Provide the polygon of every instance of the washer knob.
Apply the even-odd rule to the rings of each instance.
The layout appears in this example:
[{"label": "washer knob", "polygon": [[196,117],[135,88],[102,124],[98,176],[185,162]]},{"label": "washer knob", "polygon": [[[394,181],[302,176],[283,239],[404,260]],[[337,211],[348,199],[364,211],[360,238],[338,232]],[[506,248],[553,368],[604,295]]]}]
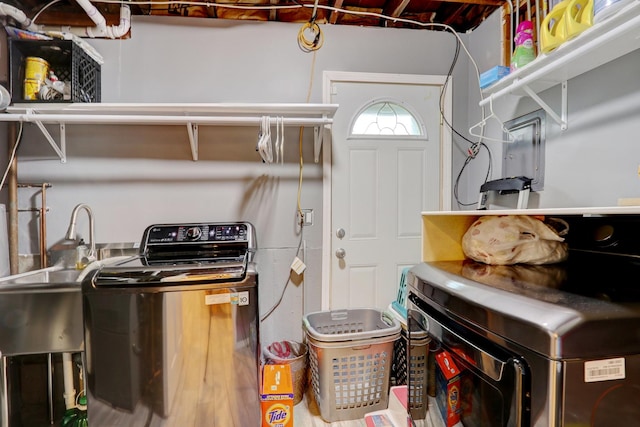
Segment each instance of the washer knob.
[{"label": "washer knob", "polygon": [[187,239],[192,240],[198,240],[202,236],[202,232],[201,228],[197,227],[191,227],[187,229],[186,234]]}]

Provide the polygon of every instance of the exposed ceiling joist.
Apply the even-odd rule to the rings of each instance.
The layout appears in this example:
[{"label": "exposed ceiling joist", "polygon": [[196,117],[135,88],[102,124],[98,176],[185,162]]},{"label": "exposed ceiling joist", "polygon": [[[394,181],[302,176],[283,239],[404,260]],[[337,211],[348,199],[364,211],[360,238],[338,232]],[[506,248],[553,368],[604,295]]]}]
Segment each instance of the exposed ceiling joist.
[{"label": "exposed ceiling joist", "polygon": [[[445,24],[459,32],[467,32],[477,27],[485,18],[505,4],[505,0],[318,0],[316,22],[334,25],[344,25],[423,29],[442,29],[425,24],[433,23]],[[312,1],[300,2],[293,0],[247,0],[240,2],[232,0],[193,2],[186,3],[178,1],[169,3],[158,0],[157,5],[152,2],[133,0],[129,2],[132,15],[185,16],[201,18],[275,21],[282,22],[301,23],[310,21],[316,3]],[[55,2],[48,0],[5,0],[4,3],[14,6],[21,10],[30,18],[37,17],[36,23],[43,25],[68,26],[89,26],[93,23],[75,0],[62,0]],[[108,25],[118,25],[120,17],[120,4],[94,1],[92,3],[105,18]]]}]

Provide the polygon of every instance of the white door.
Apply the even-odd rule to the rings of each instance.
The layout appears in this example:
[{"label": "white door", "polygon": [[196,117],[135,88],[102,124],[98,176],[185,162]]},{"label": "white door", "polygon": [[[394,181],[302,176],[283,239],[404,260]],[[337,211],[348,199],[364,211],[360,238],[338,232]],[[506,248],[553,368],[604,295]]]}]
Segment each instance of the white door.
[{"label": "white door", "polygon": [[[385,308],[395,299],[402,270],[421,261],[421,211],[450,209],[451,167],[451,135],[441,118],[441,105],[447,122],[451,123],[450,90],[444,90],[445,76],[429,76],[324,72],[324,102],[338,104],[332,127],[332,137],[324,145],[324,170],[323,309],[363,307]],[[411,119],[405,123],[403,118]]]}]

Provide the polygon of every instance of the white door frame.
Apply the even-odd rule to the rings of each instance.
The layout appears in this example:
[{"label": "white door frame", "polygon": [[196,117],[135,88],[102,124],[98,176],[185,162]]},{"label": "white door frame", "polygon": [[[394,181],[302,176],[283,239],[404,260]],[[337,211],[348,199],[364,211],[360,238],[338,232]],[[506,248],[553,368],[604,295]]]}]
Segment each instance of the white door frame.
[{"label": "white door frame", "polygon": [[[329,292],[331,276],[332,248],[332,208],[331,204],[332,168],[332,132],[325,132],[325,141],[322,148],[323,152],[323,216],[322,259],[322,283],[321,310],[329,310],[330,298]],[[444,85],[446,80],[446,76],[401,74],[372,73],[332,71],[323,71],[323,103],[331,103],[331,83],[338,82],[393,83]],[[440,143],[440,178],[441,182],[440,197],[440,210],[451,210],[452,186],[452,131],[441,118]],[[450,77],[444,93],[444,115],[447,123],[452,123],[452,78]]]}]

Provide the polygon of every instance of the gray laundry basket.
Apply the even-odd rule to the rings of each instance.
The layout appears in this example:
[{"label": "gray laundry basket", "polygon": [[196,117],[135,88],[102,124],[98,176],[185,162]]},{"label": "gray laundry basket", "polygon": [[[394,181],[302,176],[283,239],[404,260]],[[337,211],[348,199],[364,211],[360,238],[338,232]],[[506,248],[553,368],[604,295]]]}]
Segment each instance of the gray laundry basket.
[{"label": "gray laundry basket", "polygon": [[400,324],[394,319],[375,309],[351,309],[311,313],[303,317],[303,327],[306,333],[309,352],[309,359],[312,390],[322,418],[327,422],[331,422],[363,418],[366,413],[387,408],[388,404],[389,381],[393,355],[394,343],[400,336]]}]

